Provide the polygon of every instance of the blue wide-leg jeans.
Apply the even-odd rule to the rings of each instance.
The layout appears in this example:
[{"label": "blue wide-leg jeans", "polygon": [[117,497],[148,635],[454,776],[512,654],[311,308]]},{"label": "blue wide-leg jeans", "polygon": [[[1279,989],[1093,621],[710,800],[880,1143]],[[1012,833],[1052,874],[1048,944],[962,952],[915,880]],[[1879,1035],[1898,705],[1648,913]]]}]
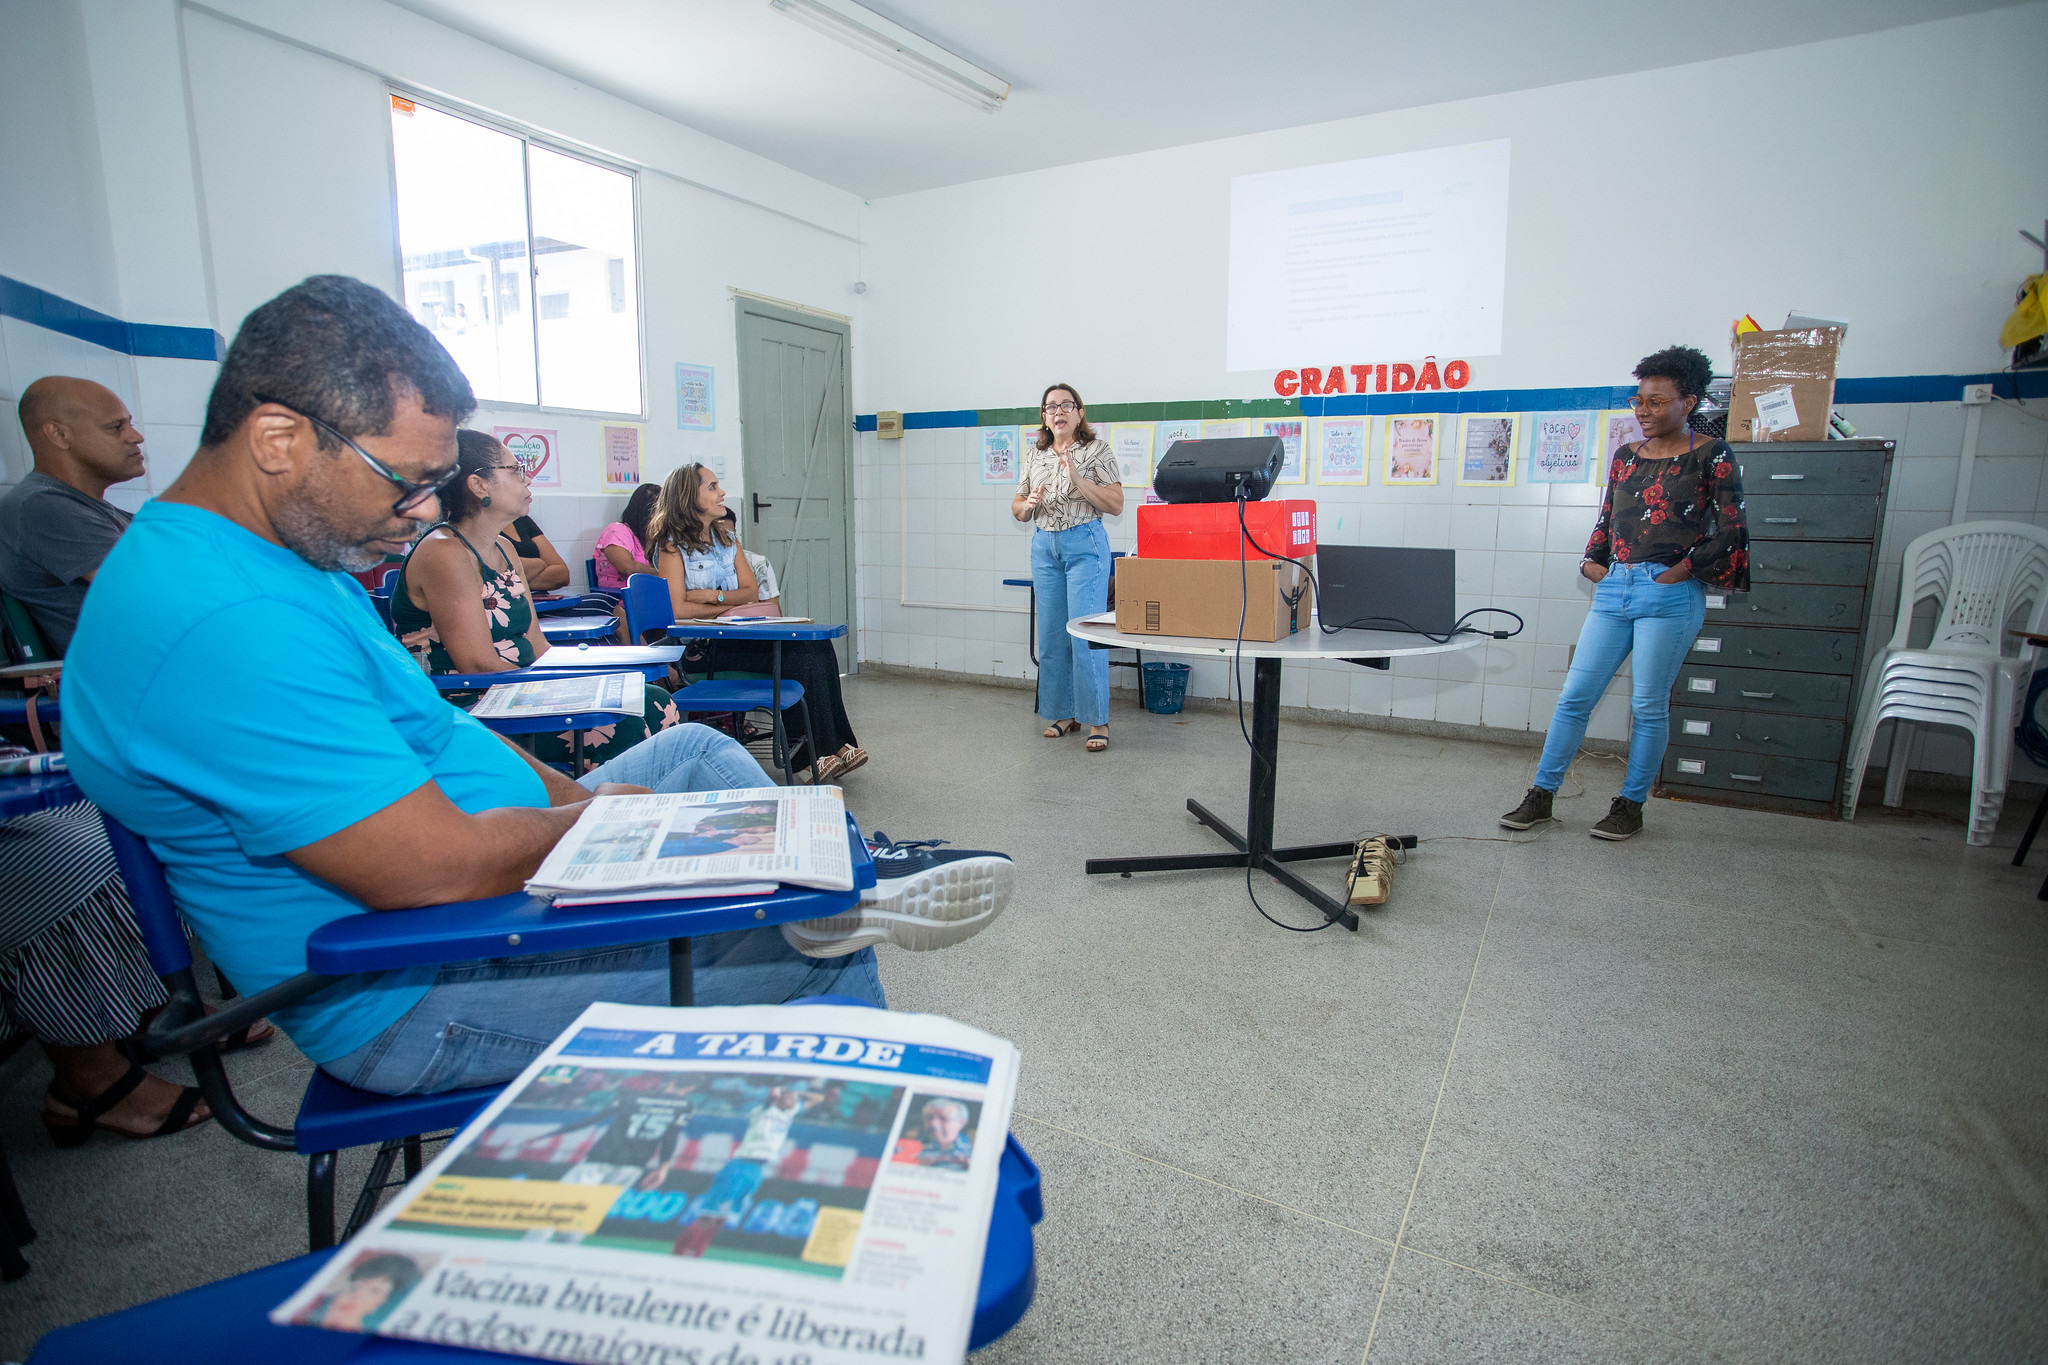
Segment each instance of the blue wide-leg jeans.
[{"label": "blue wide-leg jeans", "polygon": [[1038,619],[1038,714],[1048,721],[1072,718],[1092,727],[1108,725],[1109,675],[1108,653],[1066,633],[1069,620],[1106,610],[1111,554],[1106,530],[1099,518],[1061,532],[1035,530],[1032,540],[1031,564]]},{"label": "blue wide-leg jeans", "polygon": [[1704,621],[1705,588],[1692,577],[1669,585],[1654,582],[1668,567],[1649,563],[1615,564],[1595,588],[1592,608],[1585,620],[1568,675],[1551,720],[1534,785],[1555,793],[1582,743],[1591,713],[1624,659],[1633,654],[1632,727],[1627,771],[1621,795],[1639,803],[1645,801],[1663,760],[1669,733],[1669,695],[1679,669]]}]

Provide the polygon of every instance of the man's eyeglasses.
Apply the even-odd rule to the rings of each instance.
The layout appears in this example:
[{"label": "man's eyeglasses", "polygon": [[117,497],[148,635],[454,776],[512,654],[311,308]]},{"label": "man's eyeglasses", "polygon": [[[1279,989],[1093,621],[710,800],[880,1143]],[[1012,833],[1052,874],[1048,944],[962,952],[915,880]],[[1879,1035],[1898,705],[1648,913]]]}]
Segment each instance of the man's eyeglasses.
[{"label": "man's eyeglasses", "polygon": [[1628,399],[1629,407],[1639,413],[1648,412],[1654,415],[1678,400],[1659,397],[1646,398],[1638,396]]},{"label": "man's eyeglasses", "polygon": [[1048,403],[1043,406],[1043,411],[1049,414],[1066,413],[1072,413],[1078,411],[1079,405],[1070,401]]},{"label": "man's eyeglasses", "polygon": [[341,442],[356,453],[378,474],[387,480],[400,491],[392,506],[393,515],[404,515],[440,493],[461,476],[459,464],[451,467],[446,474],[432,481],[416,482],[401,477],[382,461],[325,421],[278,399],[261,394],[252,394],[258,402],[273,404],[293,412]]}]

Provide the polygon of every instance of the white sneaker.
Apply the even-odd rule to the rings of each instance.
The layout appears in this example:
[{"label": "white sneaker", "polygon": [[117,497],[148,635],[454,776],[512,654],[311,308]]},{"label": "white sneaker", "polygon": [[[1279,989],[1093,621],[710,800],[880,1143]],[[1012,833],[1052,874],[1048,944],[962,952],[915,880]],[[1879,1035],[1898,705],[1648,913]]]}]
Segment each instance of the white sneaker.
[{"label": "white sneaker", "polygon": [[788,944],[813,958],[835,958],[884,941],[911,951],[931,951],[967,940],[995,921],[1014,891],[1015,865],[1008,856],[991,851],[941,849],[942,840],[892,842],[879,830],[868,842],[879,878],[876,887],[862,893],[858,907],[843,914],[780,926]]}]

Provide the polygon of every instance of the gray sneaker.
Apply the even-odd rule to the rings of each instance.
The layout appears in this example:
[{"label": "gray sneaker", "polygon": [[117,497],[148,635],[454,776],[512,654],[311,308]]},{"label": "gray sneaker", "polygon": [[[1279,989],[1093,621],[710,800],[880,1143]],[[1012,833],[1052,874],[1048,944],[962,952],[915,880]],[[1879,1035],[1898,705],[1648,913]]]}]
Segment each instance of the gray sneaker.
[{"label": "gray sneaker", "polygon": [[1516,809],[1500,817],[1501,826],[1515,830],[1525,830],[1539,823],[1553,820],[1552,805],[1555,793],[1533,785]]},{"label": "gray sneaker", "polygon": [[1643,804],[1618,795],[1611,803],[1608,815],[1590,829],[1590,837],[1612,841],[1627,840],[1643,829]]},{"label": "gray sneaker", "polygon": [[876,888],[862,893],[858,907],[844,914],[782,925],[784,939],[801,953],[814,958],[835,958],[884,941],[911,951],[935,950],[961,942],[985,929],[1004,909],[1014,890],[1014,862],[1003,853],[942,848],[943,840],[893,842],[878,830],[868,842],[878,877]]}]

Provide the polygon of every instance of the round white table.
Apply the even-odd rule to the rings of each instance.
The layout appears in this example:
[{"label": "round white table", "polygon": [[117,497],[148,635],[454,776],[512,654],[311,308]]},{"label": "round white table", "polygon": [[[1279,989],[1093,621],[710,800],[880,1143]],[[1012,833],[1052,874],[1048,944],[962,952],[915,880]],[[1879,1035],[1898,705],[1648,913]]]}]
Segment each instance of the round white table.
[{"label": "round white table", "polygon": [[[1085,873],[1130,875],[1136,872],[1250,867],[1261,869],[1322,912],[1327,922],[1340,922],[1355,932],[1359,921],[1349,906],[1324,894],[1282,866],[1291,862],[1352,856],[1350,842],[1276,847],[1273,840],[1281,670],[1287,660],[1339,660],[1386,670],[1394,658],[1471,649],[1492,637],[1480,634],[1463,634],[1443,643],[1412,633],[1353,629],[1324,633],[1317,624],[1284,639],[1268,642],[1122,633],[1115,628],[1113,613],[1071,619],[1068,634],[1095,645],[1146,650],[1156,654],[1229,659],[1235,655],[1255,661],[1251,727],[1252,744],[1246,824],[1243,834],[1192,798],[1185,801],[1189,813],[1232,845],[1235,852],[1087,859]],[[1395,836],[1401,847],[1415,847],[1414,834]]]}]

